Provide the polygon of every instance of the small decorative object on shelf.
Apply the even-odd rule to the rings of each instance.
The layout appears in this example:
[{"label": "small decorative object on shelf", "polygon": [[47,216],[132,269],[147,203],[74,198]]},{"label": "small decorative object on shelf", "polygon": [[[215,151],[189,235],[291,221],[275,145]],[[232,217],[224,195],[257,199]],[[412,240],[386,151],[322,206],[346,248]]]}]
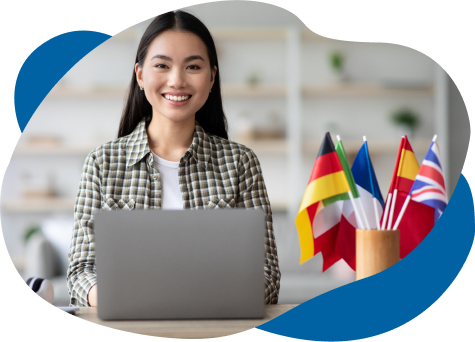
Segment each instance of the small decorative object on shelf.
[{"label": "small decorative object on shelf", "polygon": [[51,172],[45,175],[28,172],[23,172],[21,175],[21,194],[22,198],[50,198],[56,196],[55,185],[55,175]]},{"label": "small decorative object on shelf", "polygon": [[400,127],[401,133],[400,135],[407,135],[409,139],[414,138],[414,131],[419,124],[419,115],[412,110],[408,108],[402,108],[392,113],[391,119],[396,125]]},{"label": "small decorative object on shelf", "polygon": [[332,51],[330,55],[330,63],[333,73],[334,77],[334,81],[338,83],[345,81],[346,81],[346,78],[344,74],[344,56],[342,52],[338,51]]},{"label": "small decorative object on shelf", "polygon": [[252,137],[256,140],[261,140],[270,139],[268,140],[277,139],[281,139],[285,138],[285,128],[281,120],[279,113],[275,112],[276,111],[272,111],[267,114],[267,118],[265,124],[265,125],[258,126],[253,128],[253,132]]},{"label": "small decorative object on shelf", "polygon": [[253,123],[251,119],[249,114],[245,111],[242,111],[237,117],[234,123],[234,128],[236,132],[236,139],[240,141],[244,141],[252,139],[252,135]]},{"label": "small decorative object on shelf", "polygon": [[257,72],[253,71],[246,79],[246,84],[251,87],[255,87],[260,83],[260,79]]}]

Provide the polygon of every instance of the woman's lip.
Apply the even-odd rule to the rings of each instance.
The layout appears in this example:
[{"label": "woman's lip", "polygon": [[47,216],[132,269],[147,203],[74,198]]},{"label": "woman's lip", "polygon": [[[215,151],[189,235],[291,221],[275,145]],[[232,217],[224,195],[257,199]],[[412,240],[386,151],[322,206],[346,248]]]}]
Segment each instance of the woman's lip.
[{"label": "woman's lip", "polygon": [[182,92],[166,92],[161,94],[163,95],[180,96],[191,96],[191,94]]},{"label": "woman's lip", "polygon": [[174,106],[182,106],[189,102],[189,100],[193,97],[188,98],[187,100],[181,101],[174,101],[167,99],[163,96],[162,96],[164,100],[168,102],[170,104]]}]

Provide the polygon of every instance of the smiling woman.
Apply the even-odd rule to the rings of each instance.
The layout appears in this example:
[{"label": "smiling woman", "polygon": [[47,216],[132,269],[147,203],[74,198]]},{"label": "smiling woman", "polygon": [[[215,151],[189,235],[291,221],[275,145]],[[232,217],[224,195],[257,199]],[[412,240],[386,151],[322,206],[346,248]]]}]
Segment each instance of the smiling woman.
[{"label": "smiling woman", "polygon": [[136,62],[135,69],[138,83],[152,107],[152,120],[147,130],[151,150],[157,155],[164,159],[177,162],[191,144],[192,133],[195,127],[195,114],[206,102],[213,86],[217,69],[215,65],[211,67],[205,45],[199,37],[190,32],[176,31],[169,30],[162,33],[154,39],[142,64]]},{"label": "smiling woman", "polygon": [[93,216],[97,210],[249,208],[263,209],[266,214],[265,258],[263,264],[265,288],[265,303],[277,304],[280,285],[280,273],[273,229],[272,214],[259,162],[252,150],[228,140],[226,119],[222,106],[218,61],[214,42],[207,28],[195,17],[183,11],[175,11],[158,16],[145,31],[138,48],[127,100],[122,116],[117,140],[102,145],[93,150],[86,159],[83,169],[75,207],[73,235],[69,257],[68,286],[72,305],[97,306],[97,286]]}]

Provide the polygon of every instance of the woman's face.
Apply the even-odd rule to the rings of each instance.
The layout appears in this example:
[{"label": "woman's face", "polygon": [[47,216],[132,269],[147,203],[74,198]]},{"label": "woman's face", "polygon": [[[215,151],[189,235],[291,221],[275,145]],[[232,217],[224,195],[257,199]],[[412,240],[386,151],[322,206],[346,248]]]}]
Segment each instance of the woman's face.
[{"label": "woman's face", "polygon": [[188,32],[173,31],[169,30],[162,33],[156,37],[150,45],[142,68],[136,64],[135,69],[138,83],[142,86],[146,97],[153,109],[153,116],[160,115],[169,120],[177,122],[189,120],[194,120],[195,114],[204,104],[207,99],[214,82],[217,67],[211,68],[206,47],[202,40],[195,34]]}]

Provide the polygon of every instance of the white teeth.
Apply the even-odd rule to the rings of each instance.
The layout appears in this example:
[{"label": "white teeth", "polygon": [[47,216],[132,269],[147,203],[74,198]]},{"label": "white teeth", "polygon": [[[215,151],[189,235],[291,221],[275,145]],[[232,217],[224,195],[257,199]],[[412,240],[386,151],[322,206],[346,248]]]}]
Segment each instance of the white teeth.
[{"label": "white teeth", "polygon": [[163,96],[167,99],[178,102],[184,101],[188,99],[189,99],[190,96],[174,96],[167,94],[166,94]]}]

